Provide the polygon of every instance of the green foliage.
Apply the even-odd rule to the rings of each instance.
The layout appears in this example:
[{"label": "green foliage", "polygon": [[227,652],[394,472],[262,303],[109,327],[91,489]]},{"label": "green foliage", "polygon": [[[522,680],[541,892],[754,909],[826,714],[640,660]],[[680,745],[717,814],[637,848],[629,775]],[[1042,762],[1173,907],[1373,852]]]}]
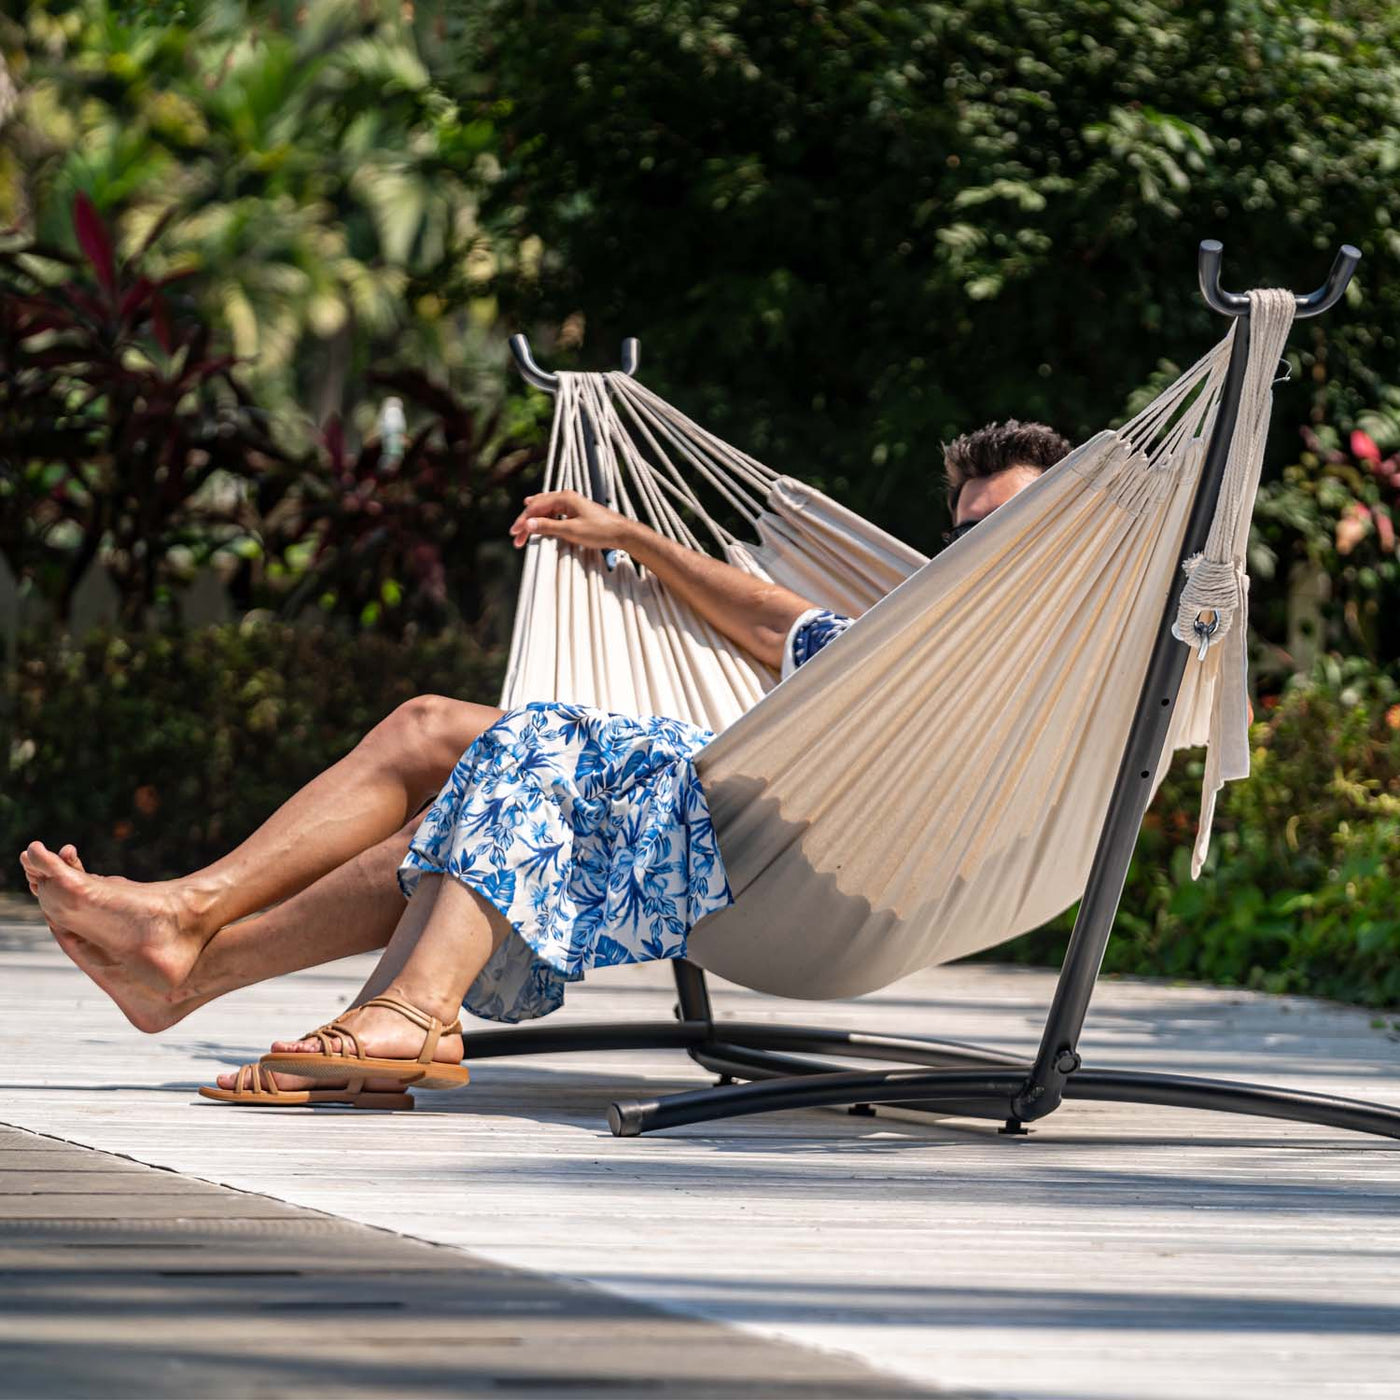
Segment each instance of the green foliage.
[{"label": "green foliage", "polygon": [[211,352],[209,329],[188,307],[170,278],[152,280],[142,272],[140,258],[118,262],[106,227],[85,196],[77,197],[73,223],[87,265],[28,243],[0,242],[0,512],[0,550],[17,577],[34,581],[65,622],[75,588],[99,555],[119,588],[124,622],[138,626],[179,555],[194,564],[222,545],[246,539],[249,524],[243,489],[281,456],[231,374],[231,358]]},{"label": "green foliage", "polygon": [[650,383],[769,463],[828,485],[843,499],[928,549],[941,531],[939,440],[995,417],[1041,417],[1076,438],[1102,427],[1165,360],[1190,364],[1222,330],[1200,304],[1193,267],[1198,238],[1222,237],[1232,285],[1316,285],[1340,240],[1359,241],[1368,255],[1346,308],[1298,329],[1294,383],[1278,394],[1284,430],[1325,406],[1332,421],[1349,421],[1397,379],[1400,211],[1400,10],[1363,1],[1236,0],[1205,7],[1154,0],[921,0],[817,0],[799,5],[748,5],[729,0],[598,0],[570,5],[454,0],[468,21],[456,82],[501,129],[505,164],[490,205],[519,240],[539,236],[545,257],[501,278],[501,293],[520,317],[585,319],[589,362],[612,363],[621,334],[642,335]]},{"label": "green foliage", "polygon": [[479,187],[493,170],[491,123],[466,119],[433,84],[422,45],[397,0],[315,0],[307,5],[258,0],[152,7],[99,0],[31,5],[10,60],[17,74],[18,107],[0,130],[0,205],[43,242],[64,245],[72,194],[84,190],[118,225],[123,248],[144,242],[157,225],[156,270],[199,268],[204,309],[250,367],[252,385],[263,405],[297,420],[304,408],[316,422],[343,409],[352,373],[399,363],[470,372],[475,322],[493,314],[480,285],[493,266],[491,247],[475,216]]},{"label": "green foliage", "polygon": [[[0,557],[67,622],[74,593],[90,566],[104,567],[117,586],[123,623],[139,629],[158,602],[178,616],[179,584],[212,561],[246,606],[271,606],[290,617],[310,606],[358,625],[400,630],[409,620],[436,624],[481,613],[487,591],[477,575],[484,539],[501,541],[517,504],[509,487],[538,454],[509,442],[510,420],[467,403],[417,369],[378,372],[374,383],[402,394],[389,446],[376,435],[352,450],[338,416],[331,416],[320,441],[299,455],[280,448],[234,370],[233,358],[213,351],[211,330],[189,303],[196,276],[152,280],[141,271],[142,254],[118,260],[108,228],[85,195],[77,196],[73,223],[83,260],[24,241],[0,241]],[[404,400],[417,423],[409,435]]]},{"label": "green foliage", "polygon": [[[1395,522],[1400,513],[1400,456],[1383,457],[1379,445],[1362,429],[1353,430],[1344,452],[1332,428],[1304,429],[1305,452],[1274,481],[1264,486],[1256,503],[1250,568],[1263,583],[1264,611],[1256,608],[1250,619],[1256,631],[1282,643],[1282,649],[1260,656],[1264,679],[1308,669],[1320,652],[1363,657],[1373,665],[1393,666],[1400,655],[1400,547]],[[1390,446],[1400,445],[1400,433],[1386,435]]]},{"label": "green foliage", "polygon": [[[1148,814],[1104,965],[1107,971],[1189,978],[1272,991],[1306,993],[1382,1007],[1400,1005],[1400,751],[1400,707],[1395,686],[1381,681],[1364,695],[1354,680],[1340,691],[1322,684],[1296,686],[1253,728],[1253,772],[1249,781],[1228,785],[1221,799],[1210,856],[1199,881],[1190,879],[1190,847],[1195,831],[1201,769],[1199,760],[1180,760]],[[988,956],[1040,963],[1060,958],[1073,914]]]},{"label": "green foliage", "polygon": [[309,455],[286,495],[268,503],[260,539],[267,566],[251,596],[274,603],[280,616],[294,617],[310,608],[356,625],[398,636],[407,624],[437,628],[459,621],[485,622],[502,635],[509,629],[509,606],[502,607],[501,583],[508,593],[516,578],[515,563],[501,561],[508,524],[519,509],[517,478],[542,455],[536,448],[513,444],[508,416],[469,405],[419,371],[402,370],[374,375],[376,386],[397,390],[421,424],[393,448],[377,435],[352,451],[338,419],[329,420],[318,449]]},{"label": "green foliage", "polygon": [[[30,839],[77,842],[90,868],[145,879],[167,877],[209,862],[247,835],[286,797],[344,754],[397,704],[425,692],[488,700],[498,692],[503,659],[459,636],[405,642],[251,622],[178,636],[93,635],[79,645],[55,641],[29,650],[19,666],[14,693],[0,710],[0,759],[7,777],[0,787],[0,849],[13,853]],[[0,886],[16,887],[16,865],[9,859],[0,865]]]}]

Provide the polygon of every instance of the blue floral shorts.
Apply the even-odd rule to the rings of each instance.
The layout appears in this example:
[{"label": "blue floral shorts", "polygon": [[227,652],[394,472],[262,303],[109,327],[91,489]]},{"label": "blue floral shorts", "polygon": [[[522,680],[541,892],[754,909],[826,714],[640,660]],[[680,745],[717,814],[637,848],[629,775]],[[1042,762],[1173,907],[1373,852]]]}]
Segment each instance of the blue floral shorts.
[{"label": "blue floral shorts", "polygon": [[422,821],[398,874],[401,889],[410,896],[422,872],[446,873],[476,891],[500,910],[514,930],[469,989],[463,1005],[476,1016],[512,1023],[545,1015],[562,1004],[565,986],[593,967],[684,956],[688,932],[700,919],[733,901],[693,757],[713,736],[710,731],[674,719],[629,717],[552,701],[508,712],[467,750]]}]

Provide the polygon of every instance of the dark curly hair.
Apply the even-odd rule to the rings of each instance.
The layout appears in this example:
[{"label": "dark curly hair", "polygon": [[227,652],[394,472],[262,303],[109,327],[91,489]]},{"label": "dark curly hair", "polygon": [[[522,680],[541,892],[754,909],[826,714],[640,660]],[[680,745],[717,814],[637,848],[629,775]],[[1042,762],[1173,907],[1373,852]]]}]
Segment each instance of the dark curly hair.
[{"label": "dark curly hair", "polygon": [[949,509],[955,510],[959,494],[968,480],[990,477],[1014,467],[1023,466],[1043,470],[1055,464],[1071,450],[1068,439],[1042,423],[1025,423],[1012,419],[1000,423],[989,424],[973,432],[962,435],[944,446],[944,463]]}]

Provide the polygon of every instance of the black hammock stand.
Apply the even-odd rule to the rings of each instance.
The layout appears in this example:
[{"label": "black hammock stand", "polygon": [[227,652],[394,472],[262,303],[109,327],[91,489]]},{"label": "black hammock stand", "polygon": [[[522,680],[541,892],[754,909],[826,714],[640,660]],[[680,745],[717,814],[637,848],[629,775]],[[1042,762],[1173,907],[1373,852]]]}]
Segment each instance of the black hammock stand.
[{"label": "black hammock stand", "polygon": [[[465,1060],[564,1052],[676,1048],[721,1078],[714,1088],[611,1104],[608,1125],[619,1136],[776,1110],[842,1106],[867,1114],[879,1105],[1000,1121],[1004,1132],[1018,1135],[1072,1098],[1225,1112],[1300,1121],[1400,1138],[1400,1109],[1357,1100],[1240,1082],[1152,1072],[1092,1069],[1082,1062],[1078,1044],[1167,736],[1189,652],[1172,634],[1178,599],[1174,592],[1167,599],[1064,962],[1034,1061],[980,1046],[923,1037],[900,1037],[817,1027],[714,1020],[704,971],[684,959],[673,963],[678,1000],[673,1022],[602,1023],[470,1033],[465,1038]],[[1250,340],[1249,298],[1220,288],[1221,243],[1209,239],[1200,244],[1198,266],[1201,291],[1211,309],[1238,322],[1222,396],[1185,533],[1183,559],[1203,549],[1215,509],[1237,418]],[[1317,317],[1339,301],[1362,255],[1344,244],[1323,287],[1297,299],[1297,318]],[[525,337],[517,335],[510,346],[524,378],[551,393],[559,381],[536,365]],[[606,502],[596,461],[593,425],[584,423],[593,495]],[[865,1070],[809,1056],[845,1056],[896,1063],[896,1068]],[[635,374],[640,352],[635,339],[623,346],[623,370]]]}]

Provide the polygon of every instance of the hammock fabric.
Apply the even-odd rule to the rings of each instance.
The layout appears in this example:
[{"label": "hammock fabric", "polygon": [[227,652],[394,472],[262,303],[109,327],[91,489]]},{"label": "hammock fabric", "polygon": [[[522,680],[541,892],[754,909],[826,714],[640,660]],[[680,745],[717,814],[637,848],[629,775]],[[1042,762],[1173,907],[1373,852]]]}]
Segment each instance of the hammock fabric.
[{"label": "hammock fabric", "polygon": [[[612,571],[598,554],[543,540],[529,547],[503,705],[558,698],[623,712],[679,717],[723,732],[696,758],[737,902],[692,930],[687,955],[700,966],[757,990],[813,999],[862,994],[915,970],[1008,940],[1058,913],[1081,896],[1166,598],[1175,590],[1186,521],[1222,390],[1234,327],[1221,343],[1122,428],[1097,434],[931,562],[818,492],[771,471],[700,428],[626,375],[561,375],[545,488],[590,491],[583,413],[597,426],[597,464],[604,492],[621,511],[697,548],[692,519],[730,562],[860,621],[781,685],[624,558]],[[1205,859],[1217,788],[1248,773],[1245,548],[1270,411],[1270,385],[1296,306],[1290,292],[1253,291],[1246,380],[1218,507],[1204,554],[1191,559],[1176,629],[1191,650],[1156,789],[1177,747],[1209,745],[1193,874]],[[751,523],[759,544],[745,544],[714,521],[695,490],[700,482]]]}]

